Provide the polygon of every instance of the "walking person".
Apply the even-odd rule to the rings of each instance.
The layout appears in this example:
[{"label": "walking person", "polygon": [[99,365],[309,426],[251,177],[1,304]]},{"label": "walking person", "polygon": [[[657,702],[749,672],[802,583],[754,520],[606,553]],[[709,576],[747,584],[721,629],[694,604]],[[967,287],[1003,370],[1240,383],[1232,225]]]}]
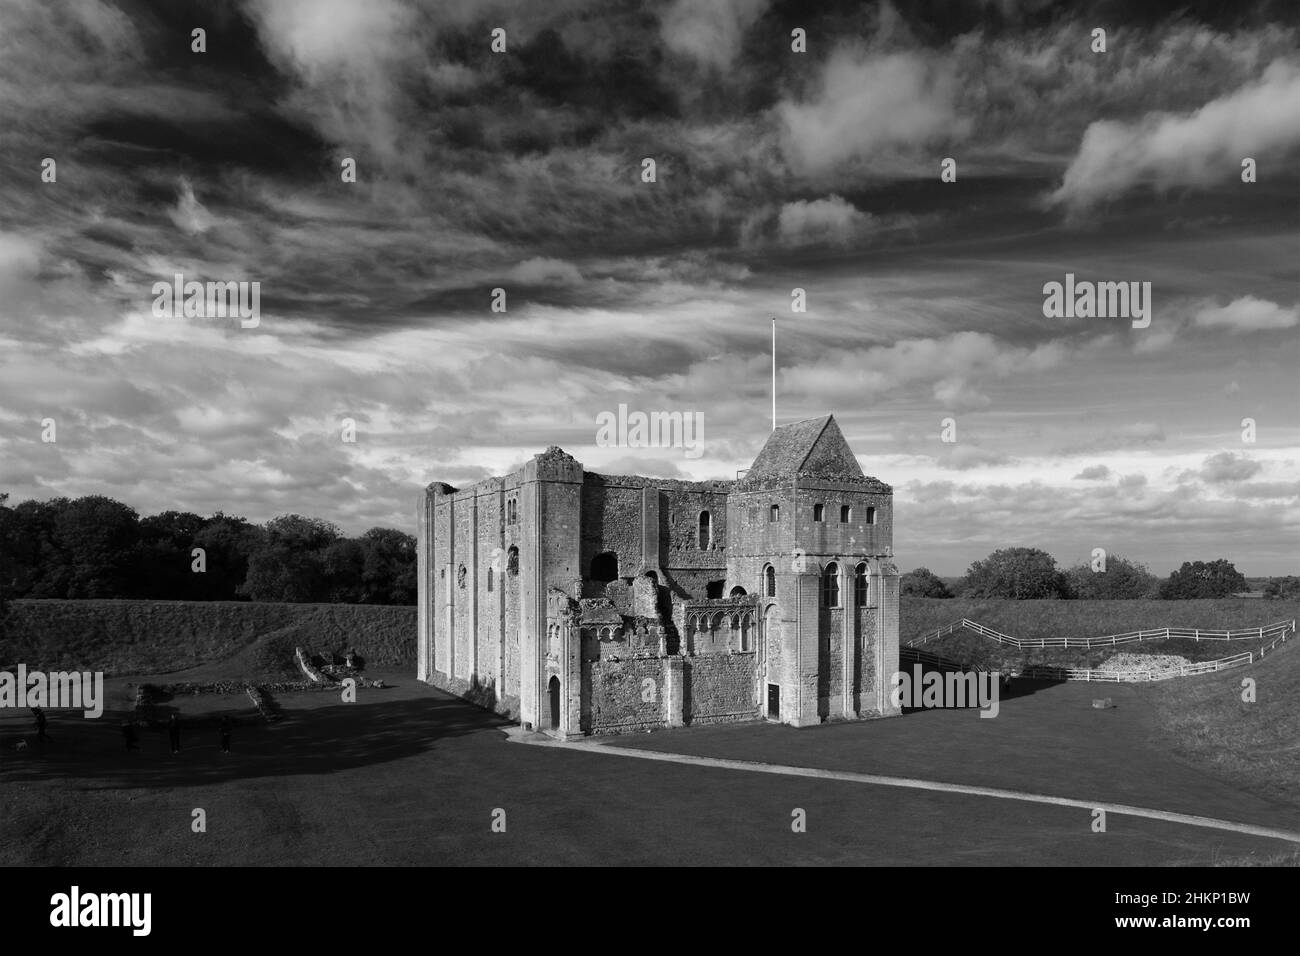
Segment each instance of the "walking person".
[{"label": "walking person", "polygon": [[222,753],[226,754],[230,754],[231,735],[233,722],[229,715],[225,715],[220,719],[219,730],[220,744]]},{"label": "walking person", "polygon": [[169,718],[168,723],[168,731],[170,744],[172,753],[176,754],[180,752],[180,727],[177,713],[172,713]]}]

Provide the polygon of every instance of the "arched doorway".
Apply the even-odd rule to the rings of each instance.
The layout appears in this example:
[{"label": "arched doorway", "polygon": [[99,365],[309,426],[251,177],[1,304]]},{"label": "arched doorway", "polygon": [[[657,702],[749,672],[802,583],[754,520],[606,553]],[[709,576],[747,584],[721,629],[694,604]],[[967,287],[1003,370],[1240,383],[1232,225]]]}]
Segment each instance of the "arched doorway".
[{"label": "arched doorway", "polygon": [[548,684],[550,707],[550,730],[559,730],[560,726],[560,682],[557,676],[552,676]]}]

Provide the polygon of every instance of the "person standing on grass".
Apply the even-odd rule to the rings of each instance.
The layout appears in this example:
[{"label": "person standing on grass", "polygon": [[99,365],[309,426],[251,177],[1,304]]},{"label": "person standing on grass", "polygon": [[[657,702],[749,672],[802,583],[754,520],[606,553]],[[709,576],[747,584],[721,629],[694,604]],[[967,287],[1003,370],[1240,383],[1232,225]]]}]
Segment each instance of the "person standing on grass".
[{"label": "person standing on grass", "polygon": [[231,734],[233,723],[229,715],[225,715],[220,719],[219,731],[221,751],[226,754],[230,753]]},{"label": "person standing on grass", "polygon": [[177,713],[172,713],[169,718],[168,723],[168,731],[171,748],[171,752],[176,755],[180,750],[180,727]]},{"label": "person standing on grass", "polygon": [[46,730],[46,726],[47,720],[42,708],[38,706],[32,708],[38,735],[38,740],[43,741],[47,739]]}]

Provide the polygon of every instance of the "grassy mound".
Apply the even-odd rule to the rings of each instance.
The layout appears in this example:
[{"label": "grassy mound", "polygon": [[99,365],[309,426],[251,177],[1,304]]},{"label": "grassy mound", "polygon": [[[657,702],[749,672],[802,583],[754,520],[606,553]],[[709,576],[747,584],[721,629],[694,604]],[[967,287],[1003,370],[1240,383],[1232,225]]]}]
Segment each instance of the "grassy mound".
[{"label": "grassy mound", "polygon": [[[1150,687],[1153,702],[1172,750],[1181,757],[1207,766],[1218,774],[1236,780],[1247,780],[1265,792],[1294,796],[1300,789],[1300,640],[1292,638],[1251,667],[1165,682]],[[1255,680],[1255,702],[1243,701],[1243,681],[1248,678]]]},{"label": "grassy mound", "polygon": [[[1268,601],[1236,599],[1173,601],[1147,600],[1117,601],[1032,601],[906,598],[900,600],[900,642],[923,636],[964,617],[1023,640],[1041,637],[1089,638],[1135,630],[1165,627],[1198,627],[1206,629],[1235,629],[1259,626],[1300,617],[1300,601]],[[960,630],[922,645],[920,649],[958,661],[999,669],[1029,666],[1098,667],[1116,653],[1175,655],[1194,661],[1213,660],[1259,649],[1267,640],[1199,641],[1181,639],[1135,642],[1114,647],[1017,649],[967,631]]]},{"label": "grassy mound", "polygon": [[174,602],[91,600],[12,601],[0,650],[0,670],[21,662],[32,668],[94,670],[110,675],[154,675],[186,671],[188,676],[214,668],[212,678],[243,677],[270,681],[282,677],[297,644],[326,656],[355,647],[370,666],[415,666],[415,607],[224,602]]}]

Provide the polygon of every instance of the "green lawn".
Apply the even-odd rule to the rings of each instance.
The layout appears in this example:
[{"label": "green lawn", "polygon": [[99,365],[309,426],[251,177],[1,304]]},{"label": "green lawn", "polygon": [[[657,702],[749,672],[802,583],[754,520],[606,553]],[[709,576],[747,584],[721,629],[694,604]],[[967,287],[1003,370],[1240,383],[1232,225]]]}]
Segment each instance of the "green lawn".
[{"label": "green lawn", "polygon": [[[281,695],[287,719],[274,725],[261,724],[243,698],[204,696],[173,701],[184,713],[183,752],[173,757],[161,732],[146,733],[141,753],[124,753],[114,713],[94,722],[55,714],[47,748],[16,753],[14,741],[30,734],[23,717],[0,719],[0,863],[85,865],[636,864],[1122,865],[1271,859],[1288,848],[1272,840],[1112,815],[1106,834],[1092,833],[1089,814],[1069,808],[647,761],[505,742],[500,719],[397,673],[379,675],[401,686],[363,692],[355,705],[321,692]],[[1154,806],[1294,829],[1300,826],[1300,806],[1201,773],[1148,745],[1152,709],[1138,688],[1125,688],[1117,710],[1092,711],[1084,687],[1054,686],[1007,701],[998,719],[980,719],[972,712],[934,712],[881,721],[798,730],[764,724],[671,731],[618,742],[675,749],[717,749],[726,755],[918,776]],[[239,716],[232,756],[219,754],[214,722],[226,708]],[[807,811],[807,833],[790,831],[792,809]],[[190,832],[191,812],[206,810],[207,833]],[[507,833],[490,831],[496,808],[507,811]]]}]

